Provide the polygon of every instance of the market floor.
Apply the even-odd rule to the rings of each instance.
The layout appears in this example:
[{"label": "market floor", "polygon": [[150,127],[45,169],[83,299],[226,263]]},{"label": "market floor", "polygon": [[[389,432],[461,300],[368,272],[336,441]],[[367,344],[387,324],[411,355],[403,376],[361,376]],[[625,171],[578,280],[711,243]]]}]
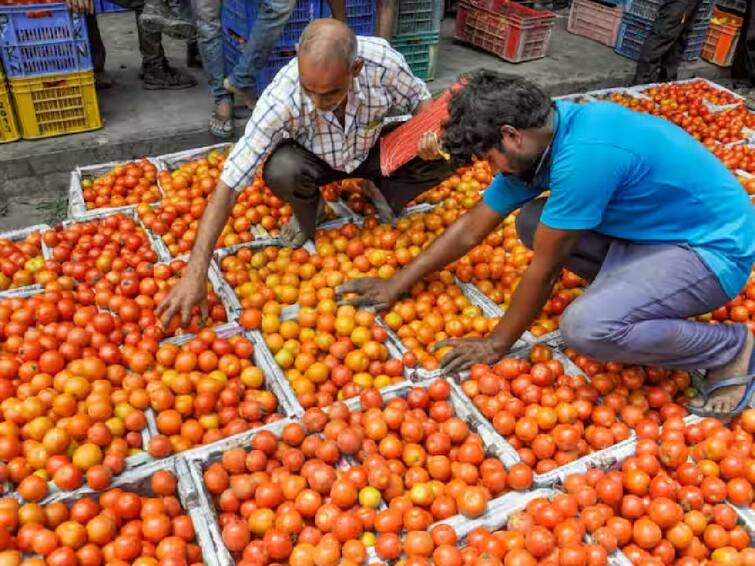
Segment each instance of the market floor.
[{"label": "market floor", "polygon": [[[145,91],[137,76],[140,66],[133,13],[99,15],[100,28],[108,51],[106,67],[116,81],[114,87],[99,94],[104,129],[93,132],[34,141],[20,141],[0,146],[0,231],[40,222],[58,220],[65,214],[69,172],[77,165],[86,165],[159,154],[216,143],[206,129],[211,104],[202,70],[191,70],[200,83],[197,87],[182,91]],[[509,64],[494,56],[453,41],[453,19],[444,22],[436,79],[428,84],[433,92],[439,92],[454,82],[460,73],[483,67],[525,76],[538,82],[554,95],[628,84],[633,74],[634,62],[615,54],[611,48],[566,32],[566,18],[559,17],[552,35],[547,58],[519,64]],[[683,70],[685,76],[725,77],[726,71],[703,62],[694,62]],[[185,63],[185,44],[166,39],[165,48],[171,64],[182,67]],[[243,121],[237,121],[235,131],[237,136],[243,132]]]}]

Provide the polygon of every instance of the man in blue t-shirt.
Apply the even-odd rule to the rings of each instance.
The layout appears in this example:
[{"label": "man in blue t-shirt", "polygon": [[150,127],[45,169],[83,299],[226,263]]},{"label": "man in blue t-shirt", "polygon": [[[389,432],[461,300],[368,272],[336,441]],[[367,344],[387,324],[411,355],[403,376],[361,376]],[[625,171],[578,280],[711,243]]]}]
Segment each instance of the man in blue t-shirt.
[{"label": "man in blue t-shirt", "polygon": [[[447,341],[453,348],[441,362],[448,371],[458,371],[476,362],[492,363],[504,356],[541,311],[563,266],[591,281],[589,288],[564,311],[559,325],[565,342],[580,352],[599,359],[683,369],[708,369],[703,399],[695,399],[689,405],[708,414],[723,415],[747,403],[754,387],[745,375],[752,372],[753,336],[744,325],[715,325],[688,319],[722,306],[745,286],[755,259],[755,214],[752,204],[734,175],[700,143],[672,123],[609,103],[552,102],[534,83],[484,70],[469,77],[466,86],[453,96],[443,144],[457,162],[467,162],[474,156],[488,159],[498,174],[476,206],[460,218],[411,263],[387,281],[366,278],[344,284],[338,294],[357,293],[349,302],[385,307],[428,274],[452,263],[480,242],[513,210],[523,207],[516,221],[521,240],[535,251],[531,265],[524,272],[507,311],[489,337]],[[537,198],[549,188],[549,198]]]}]

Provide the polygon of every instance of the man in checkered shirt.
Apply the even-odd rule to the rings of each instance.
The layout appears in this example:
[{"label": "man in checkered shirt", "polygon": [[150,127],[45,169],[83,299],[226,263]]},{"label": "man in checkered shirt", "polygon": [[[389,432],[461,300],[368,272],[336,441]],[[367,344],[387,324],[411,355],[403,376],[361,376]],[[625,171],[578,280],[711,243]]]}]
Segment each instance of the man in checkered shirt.
[{"label": "man in checkered shirt", "polygon": [[321,201],[319,187],[345,178],[362,178],[375,184],[369,196],[396,214],[412,199],[441,182],[453,172],[442,158],[436,137],[430,132],[420,140],[417,157],[386,177],[381,173],[379,141],[386,115],[393,107],[416,114],[431,103],[430,94],[424,82],[413,75],[403,57],[381,38],[356,37],[346,25],[333,18],[313,21],[302,34],[296,58],[281,70],[259,99],[244,134],[227,159],[223,172],[202,219],[185,276],[157,309],[166,325],[177,313],[188,323],[192,306],[205,304],[207,273],[214,245],[227,220],[238,194],[254,177],[258,168],[264,164],[263,179],[275,195],[292,205],[295,217],[282,229],[281,237],[289,246],[300,246],[308,236],[313,238]]}]

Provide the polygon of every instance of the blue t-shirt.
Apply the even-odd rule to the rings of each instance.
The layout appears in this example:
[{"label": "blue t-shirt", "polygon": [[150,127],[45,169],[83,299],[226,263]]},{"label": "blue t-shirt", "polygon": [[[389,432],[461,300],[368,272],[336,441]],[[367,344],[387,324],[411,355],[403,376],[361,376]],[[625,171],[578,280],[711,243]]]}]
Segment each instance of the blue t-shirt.
[{"label": "blue t-shirt", "polygon": [[665,119],[636,112],[612,103],[598,102],[586,104],[558,101],[556,106],[558,114],[549,171],[528,184],[513,176],[497,175],[485,193],[484,201],[498,213],[507,214],[550,188],[550,193],[540,221],[551,228],[567,230],[592,230],[610,236],[638,243],[684,243],[690,245],[718,278],[725,293],[732,298],[744,287],[755,260],[755,208],[735,176],[706,148],[683,130]]}]

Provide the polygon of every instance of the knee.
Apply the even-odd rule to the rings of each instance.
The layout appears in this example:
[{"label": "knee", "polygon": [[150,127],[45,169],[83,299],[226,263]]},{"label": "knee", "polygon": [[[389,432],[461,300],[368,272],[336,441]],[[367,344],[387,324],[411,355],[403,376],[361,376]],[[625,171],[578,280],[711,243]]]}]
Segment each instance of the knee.
[{"label": "knee", "polygon": [[519,213],[516,218],[515,223],[518,235],[520,239],[529,249],[533,249],[534,235],[540,220],[541,215],[546,202],[545,198],[540,198],[529,202],[522,206]]},{"label": "knee", "polygon": [[288,146],[282,146],[273,151],[264,166],[263,173],[263,179],[268,187],[280,198],[288,197],[289,199],[293,191],[302,185],[301,181],[305,173],[302,163],[294,149]]},{"label": "knee", "polygon": [[586,297],[581,297],[573,302],[561,315],[559,326],[562,338],[567,345],[580,353],[597,359],[606,360],[615,360],[622,348],[622,341],[628,329],[628,323],[617,317],[606,316],[600,305]]}]

